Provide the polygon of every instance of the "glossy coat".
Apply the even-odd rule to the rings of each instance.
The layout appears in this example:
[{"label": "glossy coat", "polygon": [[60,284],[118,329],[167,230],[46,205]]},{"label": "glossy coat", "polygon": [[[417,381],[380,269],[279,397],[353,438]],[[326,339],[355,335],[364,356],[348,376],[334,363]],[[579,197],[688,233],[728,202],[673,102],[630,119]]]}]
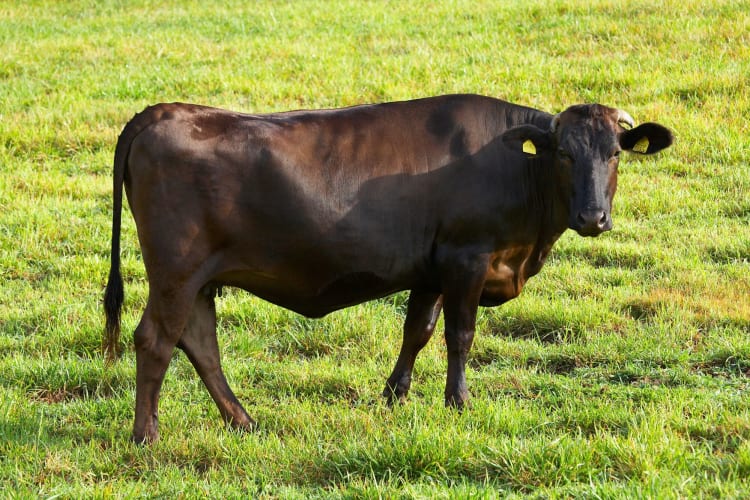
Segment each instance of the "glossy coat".
[{"label": "glossy coat", "polygon": [[[569,227],[589,237],[610,229],[620,149],[643,148],[643,137],[649,140],[645,153],[657,152],[673,142],[670,131],[650,123],[630,130],[623,129],[619,111],[599,105],[577,105],[557,115],[478,95],[449,95],[410,101],[358,106],[343,109],[252,115],[188,104],[158,104],[139,113],[125,126],[115,150],[112,264],[105,302],[108,317],[105,348],[112,357],[118,352],[119,317],[123,294],[119,269],[120,221],[124,186],[136,225],[149,285],[148,303],[134,336],[137,362],[136,412],[133,439],[139,442],[157,440],[157,404],[163,377],[175,346],[185,350],[228,424],[245,429],[254,424],[228,386],[221,369],[216,338],[215,294],[223,285],[242,288],[273,303],[312,317],[404,290],[411,290],[401,352],[383,393],[390,403],[407,396],[415,357],[431,336],[441,309],[444,313],[448,364],[445,403],[462,408],[468,397],[464,369],[473,338],[478,305],[497,306],[519,295],[527,279],[539,272],[554,242]],[[527,140],[534,144],[536,155],[521,151]]]}]

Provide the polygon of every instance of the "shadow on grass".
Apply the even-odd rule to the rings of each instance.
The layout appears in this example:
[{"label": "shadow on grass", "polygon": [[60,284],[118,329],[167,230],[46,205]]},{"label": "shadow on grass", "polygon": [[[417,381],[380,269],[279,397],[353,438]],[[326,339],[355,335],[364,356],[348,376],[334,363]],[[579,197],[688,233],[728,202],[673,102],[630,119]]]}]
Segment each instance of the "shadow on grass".
[{"label": "shadow on grass", "polygon": [[[585,366],[581,360],[574,356],[558,353],[541,356],[530,355],[525,359],[524,368],[533,369],[537,371],[554,375],[567,375],[572,373],[579,368]],[[470,353],[468,364],[474,369],[478,370],[498,362],[503,362],[503,356],[491,349],[485,349]]]},{"label": "shadow on grass", "polygon": [[713,353],[703,360],[695,363],[691,366],[694,370],[701,374],[717,377],[731,378],[732,377],[746,377],[750,378],[750,358],[740,353],[724,350]]},{"label": "shadow on grass", "polygon": [[[87,405],[85,412],[78,406],[67,407],[59,406],[50,407],[45,404],[32,403],[23,405],[23,412],[9,412],[0,422],[0,434],[5,445],[10,445],[48,450],[59,447],[69,449],[72,444],[78,445],[92,443],[104,449],[112,442],[112,421],[121,418],[117,411],[112,408],[114,403],[105,402],[95,405]],[[127,428],[122,426],[122,431],[113,439],[125,441],[128,439]],[[96,406],[93,410],[88,408]]]},{"label": "shadow on grass", "polygon": [[103,322],[101,328],[94,326],[83,328],[70,328],[65,325],[65,320],[54,317],[54,312],[47,311],[42,313],[25,313],[0,320],[0,331],[4,340],[0,345],[0,355],[34,352],[36,356],[47,354],[56,356],[65,355],[73,355],[85,358],[93,358],[99,356],[101,351],[101,335],[103,331]]},{"label": "shadow on grass", "polygon": [[577,320],[562,318],[553,314],[537,314],[533,316],[499,316],[490,320],[486,334],[497,336],[506,336],[514,339],[529,340],[556,344],[568,342],[582,335],[590,326],[580,324]]}]

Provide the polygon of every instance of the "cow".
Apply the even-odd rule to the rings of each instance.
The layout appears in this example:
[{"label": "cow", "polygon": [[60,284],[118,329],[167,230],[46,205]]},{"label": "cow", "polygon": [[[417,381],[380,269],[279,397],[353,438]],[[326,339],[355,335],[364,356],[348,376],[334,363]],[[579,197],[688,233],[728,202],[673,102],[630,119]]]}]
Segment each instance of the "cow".
[{"label": "cow", "polygon": [[109,360],[118,357],[123,286],[120,270],[120,243],[123,185],[135,222],[149,287],[148,302],[134,334],[136,369],[135,417],[132,438],[139,443],[158,439],[157,410],[161,385],[175,346],[185,352],[230,427],[250,430],[256,425],[232,392],[222,370],[217,342],[215,298],[224,286],[238,287],[307,317],[321,317],[333,311],[402,291],[410,291],[400,352],[383,393],[389,405],[403,400],[409,392],[415,358],[431,337],[441,310],[444,315],[447,356],[446,405],[462,409],[469,397],[464,371],[474,334],[478,306],[497,306],[519,295],[527,279],[539,272],[556,240],[569,228],[584,236],[596,236],[612,228],[611,212],[621,150],[651,155],[673,144],[672,131],[654,122],[637,126],[626,112],[597,104],[572,105],[557,115],[480,95],[447,95],[406,101],[354,106],[338,109],[246,114],[186,103],[163,103],[146,108],[127,123],[117,141],[114,164],[111,264],[105,295],[106,324],[103,346]]}]

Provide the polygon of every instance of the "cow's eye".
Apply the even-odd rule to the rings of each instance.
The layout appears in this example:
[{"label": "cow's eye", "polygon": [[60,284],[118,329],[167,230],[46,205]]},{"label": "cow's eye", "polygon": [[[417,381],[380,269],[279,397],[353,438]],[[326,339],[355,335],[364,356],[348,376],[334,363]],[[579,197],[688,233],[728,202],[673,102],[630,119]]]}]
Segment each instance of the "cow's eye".
[{"label": "cow's eye", "polygon": [[611,155],[615,158],[619,158],[620,156],[621,151],[619,150],[616,151]]},{"label": "cow's eye", "polygon": [[563,149],[559,149],[558,151],[558,155],[561,160],[568,161],[573,161],[573,157],[572,154],[567,151]]}]

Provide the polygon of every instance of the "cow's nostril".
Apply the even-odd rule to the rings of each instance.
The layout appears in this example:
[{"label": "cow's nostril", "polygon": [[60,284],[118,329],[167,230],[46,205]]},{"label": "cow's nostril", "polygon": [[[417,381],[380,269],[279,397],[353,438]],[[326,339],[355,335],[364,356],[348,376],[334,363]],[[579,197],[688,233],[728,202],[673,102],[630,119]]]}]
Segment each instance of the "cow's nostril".
[{"label": "cow's nostril", "polygon": [[602,210],[586,210],[579,212],[576,218],[577,229],[582,230],[587,233],[591,232],[598,233],[607,230],[610,225],[610,221],[608,213]]},{"label": "cow's nostril", "polygon": [[602,212],[602,215],[599,221],[599,227],[605,227],[608,221],[608,216],[606,212]]}]

